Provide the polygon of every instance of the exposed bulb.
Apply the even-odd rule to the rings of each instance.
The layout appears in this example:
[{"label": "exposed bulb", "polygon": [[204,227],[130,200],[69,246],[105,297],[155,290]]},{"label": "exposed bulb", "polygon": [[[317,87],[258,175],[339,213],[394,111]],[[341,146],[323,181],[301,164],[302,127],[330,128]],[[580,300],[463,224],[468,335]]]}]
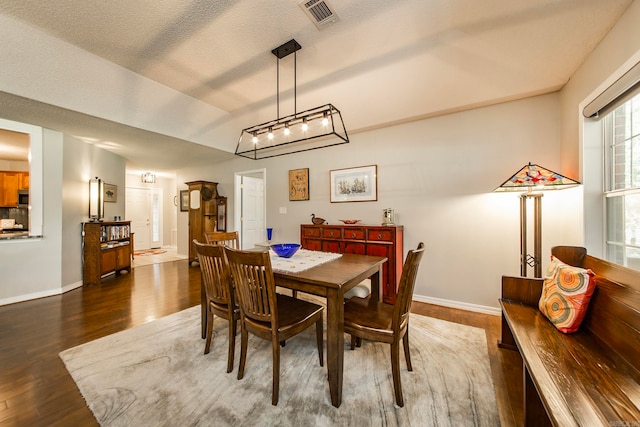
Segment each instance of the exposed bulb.
[{"label": "exposed bulb", "polygon": [[274,136],[272,130],[272,128],[269,128],[269,130],[267,136],[269,140],[273,140]]},{"label": "exposed bulb", "polygon": [[258,143],[258,139],[256,134],[255,132],[253,134],[252,141],[255,145],[256,144]]},{"label": "exposed bulb", "polygon": [[285,124],[284,132],[283,130],[285,136],[288,136],[290,133],[290,129],[288,123],[286,126]]},{"label": "exposed bulb", "polygon": [[328,118],[326,113],[324,113],[322,121],[322,125],[325,126],[329,125],[327,124],[329,123]]},{"label": "exposed bulb", "polygon": [[308,129],[308,125],[306,119],[303,119],[303,122],[301,127],[302,131],[305,131],[305,133]]}]

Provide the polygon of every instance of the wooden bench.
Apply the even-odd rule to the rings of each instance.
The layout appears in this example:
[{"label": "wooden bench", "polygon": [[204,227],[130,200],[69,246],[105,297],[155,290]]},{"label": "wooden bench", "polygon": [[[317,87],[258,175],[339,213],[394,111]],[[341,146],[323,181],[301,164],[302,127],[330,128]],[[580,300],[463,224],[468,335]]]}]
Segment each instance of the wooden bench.
[{"label": "wooden bench", "polygon": [[537,279],[503,276],[502,281],[502,333],[500,347],[519,351],[523,361],[524,425],[533,426],[640,426],[640,272],[587,255],[585,248],[560,246],[552,248],[552,254],[567,264],[591,269],[595,273],[597,285],[586,316],[578,332],[569,335],[558,331],[538,309],[538,301],[541,294],[543,279]]}]

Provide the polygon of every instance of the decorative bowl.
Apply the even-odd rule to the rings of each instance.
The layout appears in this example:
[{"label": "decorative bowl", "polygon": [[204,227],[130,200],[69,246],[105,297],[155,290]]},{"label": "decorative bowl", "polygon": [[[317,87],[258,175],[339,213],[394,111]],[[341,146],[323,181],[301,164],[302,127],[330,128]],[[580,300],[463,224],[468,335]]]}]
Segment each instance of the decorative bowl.
[{"label": "decorative bowl", "polygon": [[345,224],[350,225],[356,224],[362,220],[354,219],[346,219],[342,220],[339,220]]},{"label": "decorative bowl", "polygon": [[273,244],[269,247],[279,256],[285,258],[289,258],[297,252],[301,245],[296,243],[281,243],[277,244]]}]

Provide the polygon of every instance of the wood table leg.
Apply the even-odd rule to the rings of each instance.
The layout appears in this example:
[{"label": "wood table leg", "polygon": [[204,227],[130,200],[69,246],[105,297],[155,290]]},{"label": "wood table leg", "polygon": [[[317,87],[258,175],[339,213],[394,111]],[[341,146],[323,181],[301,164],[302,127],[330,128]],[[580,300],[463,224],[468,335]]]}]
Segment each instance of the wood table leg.
[{"label": "wood table leg", "polygon": [[329,289],[327,296],[327,361],[331,399],[333,406],[340,407],[342,396],[343,374],[344,350],[344,316],[343,291],[340,289]]},{"label": "wood table leg", "polygon": [[371,283],[371,297],[374,302],[378,302],[383,301],[382,288],[380,285],[380,278],[382,275],[382,266],[381,264],[378,271],[370,277]]}]

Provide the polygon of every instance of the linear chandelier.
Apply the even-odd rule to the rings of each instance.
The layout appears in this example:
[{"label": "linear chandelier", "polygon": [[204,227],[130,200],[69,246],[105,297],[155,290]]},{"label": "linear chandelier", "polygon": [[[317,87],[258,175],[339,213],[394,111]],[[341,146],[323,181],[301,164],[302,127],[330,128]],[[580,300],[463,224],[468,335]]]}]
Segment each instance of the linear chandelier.
[{"label": "linear chandelier", "polygon": [[[344,124],[341,113],[333,104],[327,104],[297,113],[296,82],[297,51],[301,49],[301,45],[293,39],[272,50],[272,52],[277,58],[277,118],[268,122],[246,128],[242,130],[235,152],[236,155],[256,160],[349,143],[349,139]],[[284,117],[280,117],[279,89],[279,60],[293,53],[294,55],[294,113]]]}]

